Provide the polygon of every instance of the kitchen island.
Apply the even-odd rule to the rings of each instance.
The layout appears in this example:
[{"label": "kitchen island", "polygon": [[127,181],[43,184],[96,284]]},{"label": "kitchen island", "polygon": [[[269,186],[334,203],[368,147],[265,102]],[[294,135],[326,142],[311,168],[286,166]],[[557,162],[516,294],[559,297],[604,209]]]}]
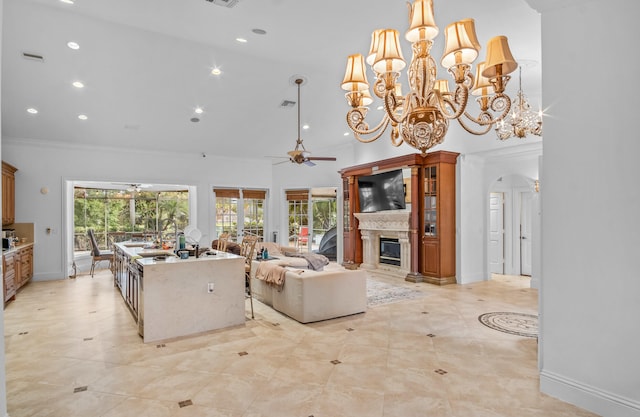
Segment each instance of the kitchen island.
[{"label": "kitchen island", "polygon": [[138,325],[138,331],[145,343],[154,342],[242,324],[245,320],[245,297],[244,258],[230,253],[221,252],[211,255],[181,259],[175,256],[169,251],[145,248],[142,242],[121,242],[114,244],[114,284],[120,291],[125,302]]}]

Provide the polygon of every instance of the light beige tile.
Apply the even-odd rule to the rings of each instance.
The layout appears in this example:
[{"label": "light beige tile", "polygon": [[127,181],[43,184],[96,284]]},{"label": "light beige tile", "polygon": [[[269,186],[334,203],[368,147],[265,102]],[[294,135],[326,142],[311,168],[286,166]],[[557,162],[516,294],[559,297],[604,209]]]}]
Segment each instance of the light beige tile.
[{"label": "light beige tile", "polygon": [[[74,280],[34,283],[27,284],[5,310],[5,338],[8,411],[11,417],[99,416],[256,417],[310,416],[423,417],[514,417],[591,417],[595,415],[540,393],[537,363],[537,341],[488,329],[477,320],[480,314],[492,311],[537,312],[537,291],[528,288],[528,279],[499,276],[488,282],[440,287],[381,276],[380,280],[424,292],[424,298],[371,307],[363,314],[303,325],[255,301],[256,318],[236,327],[168,341],[159,345],[142,343],[134,320],[115,289],[109,272],[102,269],[95,277],[81,276]],[[87,390],[74,393],[74,389],[83,387]]]},{"label": "light beige tile", "polygon": [[340,416],[347,415],[350,417],[382,417],[384,405],[384,393],[377,391],[363,390],[344,386],[339,389],[329,388],[325,389],[316,399],[313,410],[313,415],[322,416]]}]

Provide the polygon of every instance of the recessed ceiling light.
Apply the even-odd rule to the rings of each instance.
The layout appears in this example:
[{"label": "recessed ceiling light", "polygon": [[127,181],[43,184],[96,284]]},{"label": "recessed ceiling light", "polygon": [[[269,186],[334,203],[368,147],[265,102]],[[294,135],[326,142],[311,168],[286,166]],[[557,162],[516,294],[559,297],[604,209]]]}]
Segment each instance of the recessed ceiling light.
[{"label": "recessed ceiling light", "polygon": [[236,38],[236,41],[240,43],[246,43],[248,42],[247,39],[243,38]]},{"label": "recessed ceiling light", "polygon": [[305,124],[301,127],[305,130],[307,130],[311,127],[307,124]]},{"label": "recessed ceiling light", "polygon": [[196,114],[201,114],[205,111],[200,107],[196,107],[195,110],[194,110]]},{"label": "recessed ceiling light", "polygon": [[74,0],[59,0],[62,2],[68,4],[74,4]]},{"label": "recessed ceiling light", "polygon": [[220,68],[215,67],[211,70],[211,74],[213,75],[217,75],[216,76],[221,74],[222,72]]},{"label": "recessed ceiling light", "polygon": [[255,29],[252,29],[252,32],[259,35],[265,35],[267,32],[265,30],[257,28],[253,28]]},{"label": "recessed ceiling light", "polygon": [[379,106],[378,105],[377,110],[381,110],[384,109],[384,106]]},{"label": "recessed ceiling light", "polygon": [[27,111],[28,113],[33,114],[37,114],[38,112],[38,110],[34,108],[28,108]]},{"label": "recessed ceiling light", "polygon": [[84,84],[80,81],[76,81],[72,83],[73,86],[77,88],[84,88]]},{"label": "recessed ceiling light", "polygon": [[344,132],[343,136],[344,135],[345,136],[349,136],[350,135],[349,132]]},{"label": "recessed ceiling light", "polygon": [[196,123],[200,121],[200,119],[196,117],[192,117],[190,120],[191,122]]},{"label": "recessed ceiling light", "polygon": [[87,120],[88,118],[89,117],[83,114],[79,114],[81,115],[78,115],[78,119],[83,120]]},{"label": "recessed ceiling light", "polygon": [[75,42],[71,41],[67,43],[67,45],[70,49],[77,50],[80,48],[79,44]]}]

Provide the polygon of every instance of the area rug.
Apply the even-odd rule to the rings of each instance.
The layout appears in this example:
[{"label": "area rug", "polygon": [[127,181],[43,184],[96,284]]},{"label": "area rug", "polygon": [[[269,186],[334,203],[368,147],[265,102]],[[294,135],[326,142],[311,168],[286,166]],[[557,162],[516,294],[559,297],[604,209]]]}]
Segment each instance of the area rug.
[{"label": "area rug", "polygon": [[426,293],[401,286],[398,286],[377,281],[369,278],[367,281],[367,306],[372,307],[392,303],[400,301],[414,299],[424,297]]},{"label": "area rug", "polygon": [[529,314],[509,312],[491,312],[483,314],[478,317],[479,321],[484,325],[488,327],[502,332],[525,337],[538,338],[538,316]]}]

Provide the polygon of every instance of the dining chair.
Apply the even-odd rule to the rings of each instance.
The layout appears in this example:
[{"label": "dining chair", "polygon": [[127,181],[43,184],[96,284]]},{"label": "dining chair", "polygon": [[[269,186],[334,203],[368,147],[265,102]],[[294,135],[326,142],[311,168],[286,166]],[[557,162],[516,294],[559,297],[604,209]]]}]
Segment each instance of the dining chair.
[{"label": "dining chair", "polygon": [[251,310],[251,318],[254,319],[254,314],[252,293],[251,288],[251,272],[253,257],[253,255],[258,238],[259,237],[255,236],[248,235],[243,237],[241,244],[240,256],[243,256],[245,259],[245,267],[244,271],[245,281],[245,289],[250,300]]},{"label": "dining chair", "polygon": [[225,252],[227,249],[227,247],[229,239],[229,233],[223,233],[218,236],[216,250],[218,251]]},{"label": "dining chair", "polygon": [[109,261],[109,268],[112,269],[114,252],[110,250],[101,250],[98,246],[94,231],[93,229],[89,229],[88,232],[89,240],[91,247],[92,263],[90,269],[90,274],[93,278],[95,270],[95,267],[99,262],[104,261]]}]

